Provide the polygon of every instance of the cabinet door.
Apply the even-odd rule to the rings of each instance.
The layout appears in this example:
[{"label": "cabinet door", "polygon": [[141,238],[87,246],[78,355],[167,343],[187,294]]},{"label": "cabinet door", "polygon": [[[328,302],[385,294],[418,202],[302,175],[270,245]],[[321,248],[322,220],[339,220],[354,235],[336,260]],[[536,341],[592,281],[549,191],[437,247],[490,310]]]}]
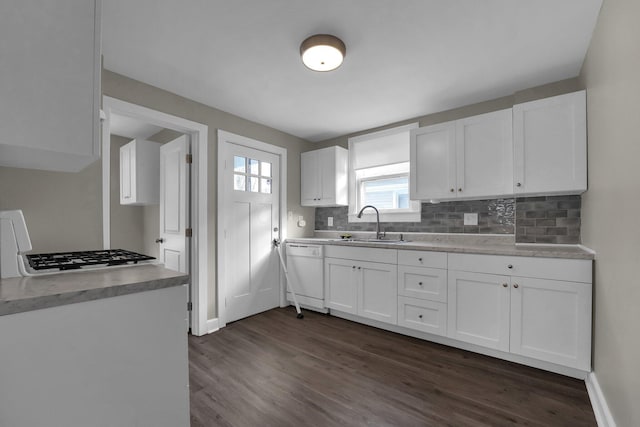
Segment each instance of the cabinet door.
[{"label": "cabinet door", "polygon": [[4,1],[0,3],[0,54],[3,66],[0,75],[0,155],[0,165],[14,167],[58,171],[77,172],[96,160],[100,156],[99,113],[101,99],[100,82],[101,63],[100,58],[100,0],[59,0],[47,3],[28,1]]},{"label": "cabinet door", "polygon": [[358,288],[358,315],[368,318],[392,324],[397,324],[397,265],[378,263],[364,262],[358,261],[356,270],[360,275],[360,285]]},{"label": "cabinet door", "polygon": [[518,354],[587,371],[591,369],[591,284],[518,277],[513,277],[511,291],[511,334],[510,349],[512,353]]},{"label": "cabinet door", "polygon": [[513,194],[513,174],[512,109],[507,109],[499,111],[480,115],[456,121],[456,125],[457,187],[457,197],[492,197]]},{"label": "cabinet door", "polygon": [[129,204],[135,201],[135,179],[136,173],[134,169],[135,167],[135,157],[134,142],[126,144],[120,148],[120,204]]},{"label": "cabinet door", "polygon": [[586,104],[585,90],[573,93],[516,105],[513,108],[515,180],[514,188],[515,194],[524,194],[583,193],[587,187]]},{"label": "cabinet door", "polygon": [[447,199],[456,197],[456,185],[455,160],[456,156],[455,137],[455,121],[412,130],[410,142],[410,196],[412,200]]},{"label": "cabinet door", "polygon": [[503,351],[509,351],[510,276],[506,276],[456,271],[449,271],[448,278],[448,337],[455,339]]},{"label": "cabinet door", "polygon": [[324,264],[325,272],[325,307],[353,314],[357,314],[357,288],[359,280],[359,276],[356,272],[356,262],[352,261],[333,258],[325,258]]},{"label": "cabinet door", "polygon": [[318,204],[334,204],[336,199],[336,163],[335,150],[332,148],[317,150],[317,167],[319,175],[318,198]]},{"label": "cabinet door", "polygon": [[320,175],[317,151],[309,151],[301,154],[301,206],[314,206],[320,203]]}]

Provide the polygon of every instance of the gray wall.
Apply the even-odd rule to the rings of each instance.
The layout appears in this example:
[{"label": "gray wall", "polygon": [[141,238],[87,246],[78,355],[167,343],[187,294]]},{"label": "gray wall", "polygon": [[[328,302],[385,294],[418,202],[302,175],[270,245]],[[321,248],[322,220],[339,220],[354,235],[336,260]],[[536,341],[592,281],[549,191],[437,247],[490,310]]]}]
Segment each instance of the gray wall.
[{"label": "gray wall", "polygon": [[0,210],[15,209],[22,209],[32,242],[34,253],[47,252],[102,249],[101,204],[101,161],[96,161],[80,172],[71,173],[0,167]]},{"label": "gray wall", "polygon": [[640,210],[640,134],[638,130],[640,115],[640,27],[640,0],[605,0],[581,74],[582,81],[587,89],[588,127],[589,190],[583,197],[583,243],[596,251],[595,280],[594,370],[618,426],[623,427],[639,426],[640,421],[640,284],[638,269],[640,262],[640,228],[637,215]]},{"label": "gray wall", "polygon": [[[216,317],[216,281],[217,201],[217,128],[282,147],[287,149],[287,167],[288,171],[287,190],[288,210],[293,212],[292,219],[287,222],[289,237],[309,236],[313,235],[314,213],[313,208],[301,208],[300,203],[300,152],[313,148],[309,142],[282,132],[210,107],[112,72],[104,70],[102,76],[103,94],[112,97],[207,125],[209,129],[208,172],[209,197],[208,216],[209,268],[210,274],[209,287],[208,318]],[[307,220],[307,225],[304,229],[296,226],[295,219],[302,214]]]},{"label": "gray wall", "polygon": [[313,144],[312,149],[322,148],[337,145],[348,148],[348,138],[406,124],[411,123],[418,122],[420,127],[468,117],[475,115],[496,111],[503,109],[510,108],[515,104],[572,92],[580,90],[584,88],[578,78],[573,78],[565,80],[527,89],[522,91],[517,92],[513,95],[450,110],[413,118],[358,132],[323,141]]}]

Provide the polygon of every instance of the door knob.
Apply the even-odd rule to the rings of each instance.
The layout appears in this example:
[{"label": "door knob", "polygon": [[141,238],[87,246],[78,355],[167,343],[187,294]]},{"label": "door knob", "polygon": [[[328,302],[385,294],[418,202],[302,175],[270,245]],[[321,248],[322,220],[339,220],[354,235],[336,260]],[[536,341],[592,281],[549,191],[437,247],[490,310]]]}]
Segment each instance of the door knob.
[{"label": "door knob", "polygon": [[160,244],[165,242],[165,239],[163,238],[159,238],[155,239],[156,244],[157,243],[161,243]]}]

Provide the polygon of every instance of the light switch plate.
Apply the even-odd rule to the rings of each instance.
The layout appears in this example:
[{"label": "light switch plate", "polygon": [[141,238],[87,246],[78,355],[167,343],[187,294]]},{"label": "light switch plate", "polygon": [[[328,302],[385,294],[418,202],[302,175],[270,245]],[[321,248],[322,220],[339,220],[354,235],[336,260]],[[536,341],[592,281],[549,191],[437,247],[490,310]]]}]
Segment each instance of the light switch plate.
[{"label": "light switch plate", "polygon": [[476,213],[464,213],[464,225],[478,225],[478,214]]}]

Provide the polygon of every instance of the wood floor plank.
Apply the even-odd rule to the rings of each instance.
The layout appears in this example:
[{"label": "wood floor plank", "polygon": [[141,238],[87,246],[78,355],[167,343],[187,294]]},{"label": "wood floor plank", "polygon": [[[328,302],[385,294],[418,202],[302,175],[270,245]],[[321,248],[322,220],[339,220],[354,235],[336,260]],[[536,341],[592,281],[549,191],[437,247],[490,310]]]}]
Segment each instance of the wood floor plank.
[{"label": "wood floor plank", "polygon": [[309,312],[299,321],[291,308],[273,310],[230,324],[220,331],[206,336],[189,338],[191,407],[192,426],[356,426],[360,425],[391,426],[422,426],[426,425],[477,426],[527,425],[534,426],[595,426],[595,420],[583,382],[532,368],[396,334],[334,317]]}]

